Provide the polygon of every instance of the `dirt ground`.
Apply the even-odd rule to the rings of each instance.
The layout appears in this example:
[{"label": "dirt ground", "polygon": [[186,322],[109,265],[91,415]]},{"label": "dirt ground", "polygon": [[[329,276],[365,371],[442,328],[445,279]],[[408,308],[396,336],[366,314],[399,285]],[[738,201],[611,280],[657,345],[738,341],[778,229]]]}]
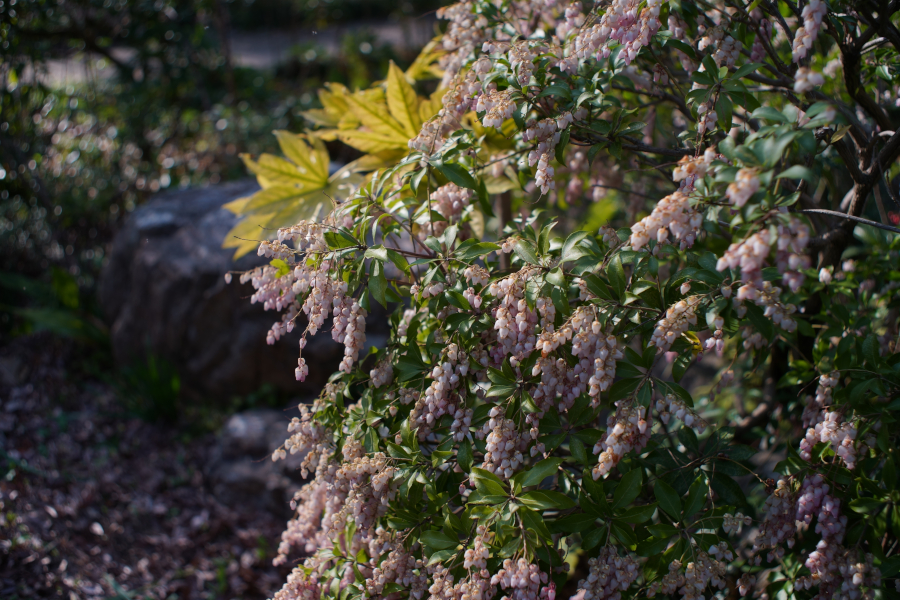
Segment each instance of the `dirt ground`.
[{"label": "dirt ground", "polygon": [[0,342],[0,598],[180,598],[268,598],[280,587],[289,569],[271,566],[285,518],[247,505],[224,505],[211,494],[202,469],[217,441],[214,434],[185,433],[184,428],[154,424],[125,414],[112,386],[81,376],[73,378],[67,369],[79,347],[44,336],[37,335]]}]

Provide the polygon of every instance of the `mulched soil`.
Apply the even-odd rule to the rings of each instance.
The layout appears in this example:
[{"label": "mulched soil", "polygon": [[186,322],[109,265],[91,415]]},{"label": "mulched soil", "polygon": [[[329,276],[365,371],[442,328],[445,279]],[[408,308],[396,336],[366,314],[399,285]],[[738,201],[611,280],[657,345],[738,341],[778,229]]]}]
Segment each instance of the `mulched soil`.
[{"label": "mulched soil", "polygon": [[67,365],[81,349],[39,334],[6,342],[0,353],[0,598],[239,598],[268,598],[281,586],[289,569],[271,566],[285,518],[248,505],[226,506],[211,495],[202,472],[216,442],[213,434],[187,436],[183,429],[152,424],[126,415],[112,386],[67,375]]}]

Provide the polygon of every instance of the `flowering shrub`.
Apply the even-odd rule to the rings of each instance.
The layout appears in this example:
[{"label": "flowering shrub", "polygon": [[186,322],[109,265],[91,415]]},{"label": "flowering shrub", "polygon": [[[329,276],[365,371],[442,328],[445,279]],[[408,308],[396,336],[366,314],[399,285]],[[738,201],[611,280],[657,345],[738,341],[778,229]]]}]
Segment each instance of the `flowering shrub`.
[{"label": "flowering shrub", "polygon": [[[346,348],[344,360],[320,397],[289,425],[291,436],[273,458],[300,453],[309,481],[296,496],[277,560],[307,553],[276,598],[407,598],[438,600],[553,600],[561,592],[582,600],[655,597],[897,598],[900,518],[895,425],[900,405],[898,231],[888,224],[898,205],[900,38],[897,3],[679,2],[617,0],[601,4],[472,0],[443,8],[440,104],[418,97],[414,73],[392,69],[384,83],[370,90],[329,89],[313,119],[322,127],[301,137],[279,134],[288,160],[267,156],[250,162],[265,189],[231,208],[277,229],[277,238],[258,245],[272,263],[240,276],[257,290],[252,299],[283,314],[270,333],[271,343],[297,326],[303,330],[297,378],[308,375],[302,351],[309,337],[326,328]],[[366,316],[376,303],[391,309],[392,334],[383,348],[366,348]],[[368,155],[332,176],[322,138],[345,141]],[[579,208],[596,202],[623,226],[578,230]]]}]

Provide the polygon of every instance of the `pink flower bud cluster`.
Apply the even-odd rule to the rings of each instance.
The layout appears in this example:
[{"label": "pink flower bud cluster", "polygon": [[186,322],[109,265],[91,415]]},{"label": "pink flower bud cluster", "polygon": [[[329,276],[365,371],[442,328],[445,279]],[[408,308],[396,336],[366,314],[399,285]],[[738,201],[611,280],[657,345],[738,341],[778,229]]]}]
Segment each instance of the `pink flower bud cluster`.
[{"label": "pink flower bud cluster", "polygon": [[469,367],[468,357],[465,351],[460,350],[456,343],[451,343],[441,352],[441,360],[437,361],[431,372],[431,383],[417,402],[410,414],[410,424],[414,423],[418,430],[418,438],[423,441],[439,423],[441,418],[445,415],[456,416],[459,401],[459,397],[456,391],[468,373]]},{"label": "pink flower bud cluster", "polygon": [[741,168],[736,175],[735,181],[730,184],[726,191],[726,196],[731,203],[737,208],[742,208],[747,202],[760,188],[760,182],[754,169]]},{"label": "pink flower bud cluster", "polygon": [[442,85],[448,87],[459,72],[468,58],[483,41],[494,37],[485,17],[474,12],[472,2],[468,0],[440,8],[437,12],[437,18],[449,21],[446,31],[441,39],[443,48],[448,52],[440,59],[439,64],[444,73]]},{"label": "pink flower bud cluster", "polygon": [[636,406],[627,400],[616,401],[616,411],[607,417],[607,430],[593,447],[593,454],[599,455],[598,463],[592,470],[592,476],[594,480],[607,476],[613,467],[617,465],[628,452],[644,448],[650,439],[652,426],[647,420],[647,409],[641,406]]},{"label": "pink flower bud cluster", "polygon": [[726,587],[726,576],[727,568],[724,562],[715,557],[727,558],[731,551],[723,551],[717,547],[711,547],[717,550],[715,556],[702,552],[698,553],[695,562],[688,563],[685,569],[684,583],[679,592],[684,600],[699,600],[704,598],[704,590],[711,585],[721,590]]},{"label": "pink flower bud cluster", "polygon": [[440,236],[449,225],[459,221],[464,210],[468,207],[473,196],[472,190],[461,188],[453,183],[448,183],[432,192],[430,196],[432,209],[444,217],[446,221],[427,222],[418,235],[422,239],[429,236]]},{"label": "pink flower bud cluster", "polygon": [[767,281],[763,283],[761,290],[756,291],[754,302],[763,309],[764,315],[772,320],[774,324],[789,332],[795,331],[797,326],[795,320],[791,317],[797,310],[795,305],[791,304],[785,304],[779,299],[782,292],[781,288],[773,285]]},{"label": "pink flower bud cluster", "polygon": [[795,34],[792,47],[792,56],[793,62],[797,62],[806,57],[814,42],[817,38],[821,27],[821,23],[827,11],[827,6],[825,2],[821,0],[810,0],[810,2],[804,6],[802,13],[803,25],[799,28]]},{"label": "pink flower bud cluster", "polygon": [[746,284],[738,289],[737,300],[754,299],[756,289],[762,285],[762,269],[770,250],[771,241],[768,229],[763,229],[743,240],[737,241],[731,244],[722,257],[718,259],[716,269],[721,272],[727,268],[734,269],[740,268],[741,278]]},{"label": "pink flower bud cluster", "polygon": [[424,123],[418,135],[409,141],[408,145],[411,150],[422,152],[428,156],[442,147],[447,136],[459,127],[462,117],[471,110],[474,103],[474,96],[482,92],[482,85],[474,71],[470,71],[456,80],[455,84],[442,96],[442,107],[435,117]]},{"label": "pink flower bud cluster", "polygon": [[624,60],[626,65],[634,61],[643,46],[649,45],[651,37],[659,30],[661,24],[659,17],[662,0],[650,0],[638,14],[640,2],[636,0],[613,0],[599,22],[587,28],[583,28],[575,38],[574,54],[583,59],[594,58],[598,60],[607,58],[610,54],[609,42],[616,41],[625,47],[619,56]]},{"label": "pink flower bud cluster", "polygon": [[648,347],[653,346],[657,347],[657,353],[661,353],[669,350],[674,342],[693,325],[697,325],[697,317],[696,312],[701,300],[701,296],[691,296],[676,303],[667,310],[665,317],[657,323],[650,341],[648,343]]},{"label": "pink flower bud cluster", "polygon": [[488,287],[490,295],[498,300],[497,306],[492,309],[492,316],[495,320],[493,329],[497,332],[497,343],[491,347],[490,354],[496,364],[501,364],[508,355],[519,362],[535,348],[536,341],[535,328],[538,324],[538,312],[529,308],[525,299],[525,288],[530,271],[524,270],[492,283]]},{"label": "pink flower bud cluster", "polygon": [[496,587],[491,582],[490,573],[485,569],[478,571],[470,571],[467,577],[456,583],[454,577],[446,567],[439,563],[429,568],[432,578],[432,584],[429,589],[430,596],[427,600],[490,600],[496,595]]},{"label": "pink flower bud cluster", "polygon": [[[772,24],[767,18],[758,18],[759,28],[751,48],[750,59],[751,62],[763,62],[768,56],[762,40],[770,41],[772,38]],[[761,16],[761,12],[756,9],[750,14],[759,13]]]},{"label": "pink flower bud cluster", "polygon": [[597,557],[588,560],[589,573],[587,577],[578,582],[578,590],[583,592],[583,600],[621,600],[621,592],[628,589],[640,573],[639,565],[636,560],[629,556],[619,556],[614,547],[605,546]]},{"label": "pink flower bud cluster", "polygon": [[714,146],[710,146],[704,152],[702,156],[698,157],[693,157],[685,156],[681,158],[673,171],[673,182],[680,183],[679,190],[686,193],[694,188],[695,182],[705,177],[712,167],[712,162],[720,156],[716,153]]},{"label": "pink flower bud cluster", "polygon": [[839,545],[832,545],[821,549],[824,560],[821,566],[816,565],[816,571],[810,576],[797,578],[796,588],[808,590],[815,586],[819,587],[817,598],[833,598],[837,600],[874,600],[876,591],[882,589],[881,570],[873,564],[874,557],[871,553],[865,554],[865,562],[859,561],[855,550],[849,550]]},{"label": "pink flower bud cluster", "polygon": [[350,301],[346,296],[339,299],[333,299],[334,308],[334,324],[332,332],[333,339],[345,345],[345,355],[339,367],[340,372],[350,373],[354,364],[358,359],[359,353],[365,344],[366,312],[359,304],[357,300]]},{"label": "pink flower bud cluster", "polygon": [[774,492],[767,498],[763,509],[765,514],[754,541],[753,552],[757,553],[761,549],[772,549],[766,560],[772,562],[784,555],[784,549],[780,546],[785,543],[788,548],[793,548],[796,531],[795,518],[797,509],[796,496],[793,492],[788,481],[780,479]]},{"label": "pink flower bud cluster", "polygon": [[[655,582],[648,587],[647,596],[652,598],[657,594],[672,595],[677,591],[683,600],[701,600],[704,596],[704,592],[710,584],[720,589],[724,589],[726,585],[725,577],[727,569],[726,564],[704,552],[700,551],[695,554],[695,561],[688,563],[683,574],[681,572],[681,563],[677,560],[672,562],[669,567],[669,571],[660,582]],[[721,551],[720,547],[713,547],[716,551],[716,556],[720,555],[724,558],[725,551]]]},{"label": "pink flower bud cluster", "polygon": [[376,388],[388,385],[392,382],[394,373],[390,357],[386,357],[386,358],[378,362],[373,369],[369,372],[372,386],[376,387]]},{"label": "pink flower bud cluster", "polygon": [[739,57],[743,46],[741,42],[736,40],[731,35],[726,35],[722,27],[707,28],[698,43],[698,49],[701,51],[711,48],[713,52],[713,58],[718,67],[726,66],[730,68],[735,66],[735,62]]},{"label": "pink flower bud cluster", "polygon": [[381,451],[367,457],[364,449],[358,441],[351,438],[345,444],[343,450],[344,461],[336,471],[333,482],[329,487],[328,503],[334,505],[337,510],[330,511],[323,519],[322,524],[325,534],[332,538],[343,530],[347,521],[353,521],[357,525],[358,535],[374,535],[376,520],[386,514],[388,504],[396,495],[396,487],[392,482],[395,469],[389,465],[386,457]]},{"label": "pink flower bud cluster", "polygon": [[713,318],[714,331],[712,336],[705,341],[705,350],[710,350],[714,349],[719,353],[723,352],[725,343],[724,338],[724,333],[723,329],[724,323],[724,319],[718,315]]},{"label": "pink flower bud cluster", "polygon": [[808,397],[807,402],[802,415],[802,423],[803,427],[813,427],[824,420],[824,409],[832,404],[832,400],[833,392],[840,380],[840,374],[837,370],[830,373],[821,375],[815,393],[815,397]]},{"label": "pink flower bud cluster", "polygon": [[512,117],[513,113],[516,109],[516,105],[512,100],[509,91],[492,91],[488,93],[482,94],[478,97],[475,109],[478,112],[484,112],[485,114],[482,120],[483,127],[492,127],[499,130],[502,126],[503,122]]},{"label": "pink flower bud cluster", "polygon": [[500,406],[494,406],[489,413],[490,418],[476,435],[480,439],[486,439],[486,450],[483,463],[480,467],[495,474],[502,479],[509,479],[524,462],[524,453],[528,448],[532,437],[520,434],[515,422],[505,418],[504,412]]},{"label": "pink flower bud cluster", "polygon": [[473,542],[473,548],[466,548],[464,555],[464,569],[470,569],[483,570],[487,568],[487,561],[490,556],[490,543],[492,534],[485,525],[479,524],[476,530],[477,534]]},{"label": "pink flower bud cluster", "polygon": [[857,432],[857,428],[854,423],[842,420],[841,414],[837,412],[825,411],[824,418],[813,427],[808,428],[805,437],[800,443],[799,454],[804,460],[811,461],[811,454],[814,447],[817,443],[829,443],[835,453],[851,471],[855,467],[857,460],[857,450],[855,446]]},{"label": "pink flower bud cluster", "polygon": [[660,581],[654,582],[649,586],[646,593],[647,597],[652,598],[661,593],[666,596],[674,594],[678,589],[684,585],[684,576],[680,570],[683,566],[681,562],[676,559],[671,562],[668,567],[668,572]]},{"label": "pink flower bud cluster", "polygon": [[303,566],[296,566],[288,576],[287,580],[282,589],[275,593],[272,600],[319,600],[321,594],[321,590],[315,577],[307,574]]},{"label": "pink flower bud cluster", "polygon": [[688,195],[679,190],[660,200],[650,215],[631,227],[632,232],[630,242],[634,250],[639,250],[649,243],[650,239],[656,239],[659,244],[665,243],[668,239],[670,233],[676,240],[680,242],[679,247],[683,250],[692,246],[698,234],[703,221],[703,215],[691,207]]},{"label": "pink flower bud cluster", "polygon": [[[583,10],[582,3],[578,1],[573,1],[566,7],[564,12],[565,22],[561,22],[557,25],[556,30],[557,37],[561,40],[565,40],[571,33],[578,30],[584,25],[585,17]],[[564,72],[574,73],[577,67],[577,57],[576,64],[571,70],[560,67]]]},{"label": "pink flower bud cluster", "polygon": [[776,244],[776,265],[782,276],[783,283],[788,286],[791,291],[796,293],[805,281],[802,271],[810,267],[811,261],[805,250],[809,242],[809,226],[793,216],[787,225],[779,224],[777,229],[778,237]]},{"label": "pink flower bud cluster", "polygon": [[548,586],[549,579],[547,574],[540,571],[538,566],[520,558],[517,562],[507,558],[504,562],[503,566],[491,579],[492,585],[498,586],[506,592],[501,600],[555,600],[555,584],[551,582]]},{"label": "pink flower bud cluster", "polygon": [[471,285],[486,286],[490,280],[490,275],[486,269],[477,265],[472,265],[465,268],[463,275],[466,281]]},{"label": "pink flower bud cluster", "polygon": [[[396,534],[387,535],[379,528],[380,535],[382,543],[378,553],[371,559],[372,575],[364,581],[367,595],[374,597],[382,596],[386,585],[393,583],[399,585],[409,591],[410,598],[421,599],[424,595],[428,586],[423,560],[414,558],[404,547]],[[386,550],[388,555],[378,564],[375,559],[383,555]]]},{"label": "pink flower bud cluster", "polygon": [[[697,109],[698,115],[698,123],[697,128],[698,134],[702,136],[706,132],[715,128],[715,126],[718,116],[715,110],[708,103],[704,102],[699,104]],[[702,64],[699,70],[703,72],[703,68]]]},{"label": "pink flower bud cluster", "polygon": [[744,573],[737,581],[736,584],[741,597],[746,597],[748,593],[750,593],[756,584],[756,577],[748,573]]},{"label": "pink flower bud cluster", "polygon": [[519,41],[510,45],[507,54],[507,59],[511,68],[516,75],[516,78],[520,86],[526,86],[530,83],[535,67],[535,60],[541,55],[547,53],[547,48],[544,44],[535,42],[530,41]]},{"label": "pink flower bud cluster", "polygon": [[821,534],[824,539],[840,542],[846,529],[847,517],[840,514],[840,500],[830,495],[830,486],[825,481],[821,474],[817,473],[806,477],[803,482],[797,500],[796,520],[807,525],[811,523],[813,516],[818,517],[815,532]]},{"label": "pink flower bud cluster", "polygon": [[673,394],[669,393],[663,398],[658,399],[656,403],[656,408],[659,415],[660,419],[664,424],[668,424],[672,415],[683,422],[685,426],[694,429],[699,433],[703,433],[708,425],[699,415],[680,398]]},{"label": "pink flower bud cluster", "polygon": [[825,83],[824,77],[819,73],[812,70],[806,67],[799,67],[795,73],[794,90],[797,94],[808,92]]},{"label": "pink flower bud cluster", "polygon": [[751,517],[743,515],[743,514],[739,512],[734,514],[726,513],[723,517],[723,530],[727,533],[740,533],[743,526],[751,526],[752,521]]},{"label": "pink flower bud cluster", "polygon": [[[536,344],[542,355],[533,368],[532,375],[542,374],[541,383],[532,395],[543,411],[550,408],[555,400],[559,398],[558,409],[562,411],[571,407],[577,397],[587,389],[595,407],[599,404],[600,393],[610,387],[615,377],[616,361],[623,358],[623,352],[614,335],[605,330],[597,319],[596,308],[591,305],[578,307],[568,322],[556,333],[549,324],[541,334]],[[571,348],[572,355],[579,359],[575,366],[570,369],[565,361],[554,360],[548,356],[570,340],[572,341]]]},{"label": "pink flower bud cluster", "polygon": [[298,407],[301,413],[301,418],[294,417],[288,427],[288,432],[292,434],[285,442],[283,446],[274,452],[272,457],[273,461],[286,458],[286,451],[292,455],[306,452],[301,464],[301,473],[304,478],[308,477],[310,469],[315,471],[320,463],[325,461],[333,452],[333,446],[331,442],[332,433],[312,419],[324,404],[320,399],[314,403],[312,411],[308,406],[302,404]]}]

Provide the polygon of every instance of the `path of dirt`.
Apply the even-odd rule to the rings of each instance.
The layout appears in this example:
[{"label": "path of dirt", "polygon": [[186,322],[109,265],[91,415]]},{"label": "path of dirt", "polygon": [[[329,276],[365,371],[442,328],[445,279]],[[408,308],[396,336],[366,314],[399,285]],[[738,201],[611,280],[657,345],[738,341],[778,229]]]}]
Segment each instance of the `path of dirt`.
[{"label": "path of dirt", "polygon": [[284,580],[287,570],[270,566],[285,518],[247,505],[226,506],[210,494],[203,472],[217,441],[213,434],[188,436],[183,429],[156,425],[124,415],[113,388],[90,380],[71,382],[66,372],[76,350],[71,345],[42,336],[17,339],[0,348],[0,553],[0,598],[235,598],[250,599],[271,597]]}]

